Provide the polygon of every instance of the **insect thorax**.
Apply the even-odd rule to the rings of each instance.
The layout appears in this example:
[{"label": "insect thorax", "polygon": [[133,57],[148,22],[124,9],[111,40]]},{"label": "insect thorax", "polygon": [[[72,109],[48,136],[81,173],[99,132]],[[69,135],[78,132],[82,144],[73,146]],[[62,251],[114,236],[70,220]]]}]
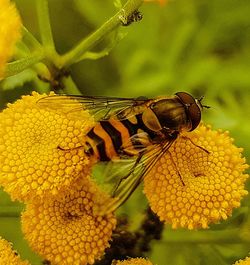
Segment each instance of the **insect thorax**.
[{"label": "insect thorax", "polygon": [[162,99],[155,102],[151,108],[152,110],[156,116],[163,130],[164,129],[169,129],[170,132],[176,132],[174,131],[180,132],[183,130],[189,130],[190,126],[191,126],[189,118],[187,115],[185,107],[176,97],[172,97],[170,98]]}]

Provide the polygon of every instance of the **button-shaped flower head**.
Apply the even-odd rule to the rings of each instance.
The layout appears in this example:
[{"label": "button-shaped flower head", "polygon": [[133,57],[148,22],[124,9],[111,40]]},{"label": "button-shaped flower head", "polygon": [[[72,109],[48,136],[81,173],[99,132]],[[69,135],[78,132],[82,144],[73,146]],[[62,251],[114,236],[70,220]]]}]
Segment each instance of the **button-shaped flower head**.
[{"label": "button-shaped flower head", "polygon": [[116,220],[113,214],[101,216],[93,216],[93,206],[95,202],[95,195],[101,193],[99,197],[105,199],[105,194],[101,192],[95,184],[84,174],[81,179],[76,183],[70,192],[66,195],[59,196],[57,200],[46,200],[33,202],[27,206],[26,210],[22,216],[22,226],[25,236],[33,250],[49,261],[53,264],[67,265],[78,264],[84,265],[87,264],[94,264],[95,260],[101,258],[105,250],[109,245],[109,241],[116,224]]},{"label": "button-shaped flower head", "polygon": [[159,216],[161,220],[167,223],[171,223],[173,228],[182,227],[186,227],[190,229],[202,227],[207,228],[209,223],[214,223],[231,215],[233,208],[240,206],[240,200],[248,193],[244,188],[244,183],[248,176],[244,171],[248,166],[242,156],[242,149],[235,146],[232,139],[227,132],[217,131],[212,130],[209,126],[201,125],[192,132],[184,134],[175,141],[168,151],[157,163],[150,173],[145,177],[144,186],[144,190],[153,211]]},{"label": "button-shaped flower head", "polygon": [[67,116],[67,110],[59,109],[52,110],[40,107],[37,103],[39,99],[47,95],[40,95],[34,92],[31,96],[24,96],[13,104],[8,104],[8,107],[0,115],[0,183],[13,199],[17,199],[26,202],[38,197],[58,194],[68,190],[71,186],[79,177],[79,173],[89,164],[89,160],[84,151],[83,144],[85,132],[93,125],[93,120],[87,111],[78,112],[75,118]]}]

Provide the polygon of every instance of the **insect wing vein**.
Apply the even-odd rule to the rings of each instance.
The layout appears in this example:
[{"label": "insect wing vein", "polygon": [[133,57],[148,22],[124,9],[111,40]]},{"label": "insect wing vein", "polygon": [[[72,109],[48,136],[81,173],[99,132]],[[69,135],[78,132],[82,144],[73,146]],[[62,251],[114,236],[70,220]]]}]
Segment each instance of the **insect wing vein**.
[{"label": "insect wing vein", "polygon": [[[41,107],[46,108],[53,110],[63,109],[67,111],[67,114],[71,115],[74,112],[78,112],[82,110],[88,110],[93,117],[94,117],[96,121],[105,120],[109,118],[113,115],[115,115],[121,119],[128,117],[123,117],[122,113],[126,110],[126,113],[130,112],[132,116],[133,114],[132,108],[139,105],[143,104],[149,100],[140,98],[139,99],[131,98],[102,97],[100,96],[95,97],[90,96],[64,95],[53,95],[51,96],[47,96],[38,100],[37,104]],[[127,110],[132,109],[129,111]]]},{"label": "insect wing vein", "polygon": [[[142,181],[144,177],[153,167],[156,163],[168,150],[174,141],[174,139],[163,144],[156,144],[152,146],[146,151],[139,155],[137,159],[131,163],[131,159],[129,162],[131,165],[129,173],[122,176],[114,188],[112,195],[113,199],[109,200],[101,205],[99,206],[98,213],[101,215],[103,215],[114,211],[124,203],[130,196]],[[114,175],[112,175],[112,179],[115,179]],[[118,173],[122,172],[121,169]]]}]

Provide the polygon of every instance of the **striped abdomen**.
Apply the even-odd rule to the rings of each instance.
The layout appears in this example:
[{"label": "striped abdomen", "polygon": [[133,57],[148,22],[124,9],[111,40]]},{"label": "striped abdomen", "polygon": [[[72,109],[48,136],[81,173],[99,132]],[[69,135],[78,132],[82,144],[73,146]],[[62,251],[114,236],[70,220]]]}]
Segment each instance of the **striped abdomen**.
[{"label": "striped abdomen", "polygon": [[120,120],[112,118],[108,120],[98,122],[87,134],[86,144],[88,147],[88,154],[96,156],[97,160],[102,161],[108,161],[117,158],[121,157],[123,155],[131,156],[138,155],[140,149],[144,146],[143,143],[134,141],[130,138],[141,132],[146,132],[149,139],[153,139],[155,133],[147,128],[143,123],[141,114],[136,114],[138,115],[133,116],[133,119],[129,119]]}]

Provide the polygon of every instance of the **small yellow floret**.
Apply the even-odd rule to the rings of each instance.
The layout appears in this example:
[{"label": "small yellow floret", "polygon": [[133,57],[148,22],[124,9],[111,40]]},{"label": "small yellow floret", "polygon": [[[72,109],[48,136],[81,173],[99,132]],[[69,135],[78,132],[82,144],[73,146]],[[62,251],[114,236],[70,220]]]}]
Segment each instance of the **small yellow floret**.
[{"label": "small yellow floret", "polygon": [[[93,216],[93,209],[95,194],[102,193],[90,179],[85,174],[82,178],[68,194],[55,200],[47,200],[32,202],[32,204],[28,204],[26,211],[22,214],[22,228],[26,238],[33,249],[35,251],[53,264],[67,265],[78,264],[84,265],[89,264],[94,264],[95,260],[100,259],[104,253],[105,249],[109,246],[109,241],[116,224],[116,220],[113,214],[101,216]],[[103,193],[102,198],[105,199],[105,194]]]},{"label": "small yellow floret", "polygon": [[44,96],[34,92],[31,96],[24,96],[13,104],[8,104],[8,108],[3,111],[0,115],[0,183],[13,199],[17,199],[26,202],[37,197],[41,197],[51,195],[56,195],[65,191],[79,178],[79,174],[90,162],[88,158],[85,154],[83,145],[85,132],[93,125],[93,120],[86,111],[79,111],[76,118],[69,117],[63,109],[54,110],[41,107],[36,102]]},{"label": "small yellow floret", "polygon": [[27,261],[22,261],[20,257],[17,253],[17,252],[12,249],[12,245],[7,241],[4,239],[0,237],[0,264],[9,265],[27,265],[31,264]]},{"label": "small yellow floret", "polygon": [[8,0],[0,0],[0,55],[0,81],[3,77],[4,73],[5,65],[12,55],[14,50],[15,44],[20,37],[21,25],[21,20],[19,15],[15,7],[15,5]]},{"label": "small yellow floret", "polygon": [[121,261],[114,261],[113,260],[112,265],[153,265],[149,260],[142,258],[132,258],[127,260]]},{"label": "small yellow floret", "polygon": [[172,223],[172,228],[185,227],[189,229],[200,228],[207,228],[209,223],[214,223],[231,215],[233,208],[240,206],[240,201],[243,196],[247,195],[247,191],[243,188],[248,175],[243,173],[248,166],[241,154],[243,150],[233,145],[233,139],[229,137],[228,132],[214,131],[208,126],[200,125],[196,130],[184,134],[176,140],[169,150],[157,163],[150,173],[145,177],[144,186],[144,191],[150,203],[152,210],[157,213],[161,220],[167,223]]},{"label": "small yellow floret", "polygon": [[233,264],[236,265],[250,265],[250,257],[247,257],[243,260],[235,261],[237,262]]}]

